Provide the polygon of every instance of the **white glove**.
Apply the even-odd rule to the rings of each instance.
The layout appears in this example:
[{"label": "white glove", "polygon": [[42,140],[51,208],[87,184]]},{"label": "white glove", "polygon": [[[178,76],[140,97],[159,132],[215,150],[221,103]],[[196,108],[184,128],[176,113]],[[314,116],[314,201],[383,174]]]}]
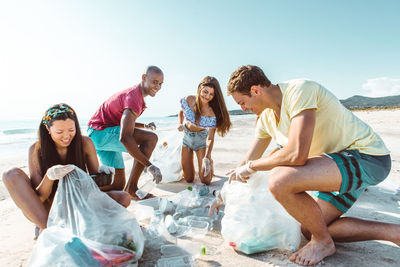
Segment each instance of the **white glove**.
[{"label": "white glove", "polygon": [[148,172],[153,175],[153,181],[158,184],[162,180],[162,176],[161,172],[159,168],[153,165],[150,165],[147,169]]},{"label": "white glove", "polygon": [[100,173],[111,174],[109,173],[115,174],[115,168],[109,166],[103,165],[99,166],[99,167],[97,172]]},{"label": "white glove", "polygon": [[179,124],[178,128],[177,126],[178,131],[182,132],[183,130],[184,132],[184,125],[183,124]]},{"label": "white glove", "polygon": [[216,210],[216,214],[219,214],[219,207],[224,204],[223,203],[220,197],[221,196],[217,196],[212,202],[211,204],[206,206],[206,208],[208,207],[210,208],[208,216],[209,215],[210,217],[213,216],[214,210]]},{"label": "white glove", "polygon": [[47,177],[51,180],[58,180],[62,178],[67,175],[67,174],[73,170],[74,170],[75,166],[71,164],[67,165],[55,165],[48,169],[46,173]]},{"label": "white glove", "polygon": [[209,173],[211,170],[211,164],[210,160],[206,157],[204,157],[202,161],[202,168],[203,176],[206,177]]},{"label": "white glove", "polygon": [[156,130],[156,126],[154,122],[151,122],[147,124],[144,124],[144,128],[147,129],[154,130],[152,131]]},{"label": "white glove", "polygon": [[225,174],[229,176],[229,180],[228,183],[230,183],[235,180],[242,181],[240,182],[247,183],[246,179],[248,179],[252,173],[257,172],[249,167],[251,161],[249,161],[244,165],[240,166],[235,169],[230,171],[227,173]]}]

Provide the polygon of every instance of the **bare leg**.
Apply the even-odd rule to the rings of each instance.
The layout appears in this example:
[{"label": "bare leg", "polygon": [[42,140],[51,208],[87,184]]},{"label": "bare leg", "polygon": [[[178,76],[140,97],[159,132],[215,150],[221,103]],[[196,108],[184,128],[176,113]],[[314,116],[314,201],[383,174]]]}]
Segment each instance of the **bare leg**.
[{"label": "bare leg", "polygon": [[212,170],[205,178],[202,169],[202,161],[205,156],[205,154],[206,148],[203,148],[196,151],[197,160],[198,160],[199,175],[201,182],[207,185],[208,185],[211,183],[212,177]]},{"label": "bare leg", "polygon": [[310,242],[301,249],[293,254],[289,259],[301,265],[312,265],[316,264],[326,257],[335,253],[335,245],[328,231],[321,209],[312,197],[308,195],[305,191],[309,190],[328,191],[339,191],[341,183],[341,174],[336,164],[332,159],[325,157],[318,157],[307,160],[306,165],[297,167],[280,167],[274,168],[269,177],[269,188],[274,196],[290,214],[306,228],[312,234]]},{"label": "bare leg", "polygon": [[[146,157],[150,158],[151,155],[157,143],[158,139],[157,135],[151,132],[146,131],[139,129],[135,129],[134,133],[134,137],[138,145],[140,150]],[[135,193],[138,188],[137,186],[139,178],[143,171],[145,166],[135,160],[127,183],[125,189],[125,191],[129,193],[133,198],[137,197]]]},{"label": "bare leg", "polygon": [[11,197],[16,204],[22,211],[25,216],[32,222],[38,226],[39,228],[44,229],[47,227],[48,211],[45,206],[40,200],[38,196],[32,187],[29,177],[22,170],[17,168],[13,168],[3,173],[3,181]]},{"label": "bare leg", "polygon": [[108,191],[107,194],[118,203],[124,207],[126,207],[125,208],[129,206],[131,202],[131,198],[129,194],[129,193],[122,191]]},{"label": "bare leg", "polygon": [[100,188],[101,190],[105,192],[113,190],[123,190],[125,186],[126,182],[125,173],[125,169],[115,169],[114,182],[110,185],[104,186]]},{"label": "bare leg", "polygon": [[[316,200],[321,209],[328,227],[328,230],[334,241],[341,242],[351,242],[373,240],[380,240],[391,241],[400,247],[400,225],[366,220],[350,217],[339,217],[343,214],[330,203],[320,199]],[[310,233],[303,228],[305,237],[310,238]]]},{"label": "bare leg", "polygon": [[195,177],[195,173],[193,161],[193,152],[190,148],[183,146],[182,145],[181,159],[181,163],[183,172],[183,176],[187,183],[192,183]]}]

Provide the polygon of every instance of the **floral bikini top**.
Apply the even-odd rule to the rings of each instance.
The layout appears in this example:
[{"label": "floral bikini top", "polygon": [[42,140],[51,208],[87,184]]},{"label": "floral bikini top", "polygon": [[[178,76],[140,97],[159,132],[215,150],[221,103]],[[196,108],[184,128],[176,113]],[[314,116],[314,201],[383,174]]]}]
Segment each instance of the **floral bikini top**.
[{"label": "floral bikini top", "polygon": [[216,128],[216,117],[214,117],[200,116],[199,123],[196,123],[195,118],[195,114],[194,112],[188,105],[185,97],[180,100],[182,109],[183,110],[185,119],[192,124],[200,128],[208,129],[211,128]]}]

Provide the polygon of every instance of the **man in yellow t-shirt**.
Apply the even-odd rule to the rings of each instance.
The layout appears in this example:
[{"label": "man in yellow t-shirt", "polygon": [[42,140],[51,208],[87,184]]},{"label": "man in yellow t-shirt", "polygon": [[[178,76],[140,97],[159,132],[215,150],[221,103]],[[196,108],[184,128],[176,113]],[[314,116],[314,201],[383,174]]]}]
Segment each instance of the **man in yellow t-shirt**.
[{"label": "man in yellow t-shirt", "polygon": [[[400,246],[400,225],[368,221],[349,217],[341,217],[354,203],[367,186],[378,184],[387,177],[391,168],[390,153],[381,138],[365,123],[344,107],[332,93],[316,82],[304,79],[293,80],[273,85],[258,66],[241,66],[231,75],[228,85],[228,92],[241,107],[243,111],[249,110],[258,115],[255,141],[243,160],[236,169],[229,172],[229,182],[236,180],[245,182],[253,172],[272,170],[269,174],[269,189],[274,196],[291,215],[301,223],[303,234],[311,241],[291,256],[290,260],[302,265],[313,265],[335,252],[334,241],[347,242],[369,240],[384,240],[391,241]],[[262,157],[272,138],[280,146],[265,157]],[[313,199],[306,191],[315,191]]]}]

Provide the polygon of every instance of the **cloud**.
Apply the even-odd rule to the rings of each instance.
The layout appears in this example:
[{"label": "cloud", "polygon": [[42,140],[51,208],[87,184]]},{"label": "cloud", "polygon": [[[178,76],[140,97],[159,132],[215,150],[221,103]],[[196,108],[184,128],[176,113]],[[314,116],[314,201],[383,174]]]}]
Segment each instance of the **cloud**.
[{"label": "cloud", "polygon": [[396,79],[385,77],[378,77],[380,78],[369,79],[361,86],[364,90],[368,91],[367,95],[371,97],[377,97],[395,95],[400,95],[400,79]]}]

